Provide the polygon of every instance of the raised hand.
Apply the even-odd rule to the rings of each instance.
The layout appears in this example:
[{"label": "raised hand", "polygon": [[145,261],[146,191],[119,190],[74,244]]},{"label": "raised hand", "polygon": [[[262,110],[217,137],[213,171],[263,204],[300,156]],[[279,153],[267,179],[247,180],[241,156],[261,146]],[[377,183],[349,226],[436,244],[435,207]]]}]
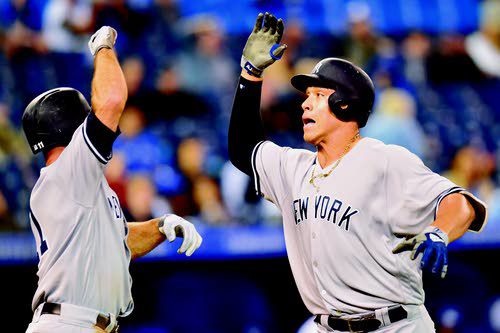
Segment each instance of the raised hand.
[{"label": "raised hand", "polygon": [[281,58],[287,47],[286,43],[280,45],[284,30],[284,24],[282,18],[278,19],[273,15],[269,13],[264,14],[260,13],[257,18],[254,28],[248,39],[244,48],[241,60],[241,67],[247,71],[250,75],[261,78],[265,68]]}]

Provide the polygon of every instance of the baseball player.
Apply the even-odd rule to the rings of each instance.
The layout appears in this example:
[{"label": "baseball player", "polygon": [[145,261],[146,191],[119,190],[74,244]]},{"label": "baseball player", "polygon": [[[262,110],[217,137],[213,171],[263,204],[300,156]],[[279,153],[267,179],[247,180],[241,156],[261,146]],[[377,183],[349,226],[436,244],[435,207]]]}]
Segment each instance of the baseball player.
[{"label": "baseball player", "polygon": [[178,236],[185,238],[178,252],[189,256],[200,246],[202,239],[192,224],[174,214],[144,222],[126,222],[117,195],[109,186],[102,172],[112,155],[112,145],[119,133],[118,124],[127,96],[125,81],[113,48],[117,34],[113,28],[105,26],[98,30],[89,40],[89,47],[94,59],[94,75],[92,83],[92,109],[81,93],[71,88],[55,88],[36,97],[27,107],[22,118],[24,132],[34,154],[43,152],[46,162],[32,191],[29,212],[32,229],[36,242],[39,261],[37,274],[39,279],[32,305],[34,317],[26,332],[48,333],[95,332],[118,332],[117,317],[126,316],[132,312],[131,279],[128,269],[130,260],[145,255],[166,239],[172,241]]},{"label": "baseball player", "polygon": [[242,70],[234,100],[228,139],[230,158],[234,165],[252,177],[258,193],[274,203],[281,210],[289,262],[303,302],[314,316],[319,332],[434,332],[434,326],[424,306],[421,267],[444,277],[447,269],[447,244],[463,235],[467,230],[479,232],[486,222],[486,206],[468,192],[428,169],[417,156],[397,145],[387,145],[375,139],[360,136],[359,129],[366,125],[374,100],[374,88],[371,80],[363,70],[347,61],[335,58],[322,59],[310,74],[293,76],[291,84],[306,95],[302,105],[304,140],[316,147],[316,152],[279,146],[265,139],[259,109],[263,70],[283,55],[287,45],[280,45],[284,29],[283,21],[267,13],[257,17],[255,26],[244,48],[241,62]]}]

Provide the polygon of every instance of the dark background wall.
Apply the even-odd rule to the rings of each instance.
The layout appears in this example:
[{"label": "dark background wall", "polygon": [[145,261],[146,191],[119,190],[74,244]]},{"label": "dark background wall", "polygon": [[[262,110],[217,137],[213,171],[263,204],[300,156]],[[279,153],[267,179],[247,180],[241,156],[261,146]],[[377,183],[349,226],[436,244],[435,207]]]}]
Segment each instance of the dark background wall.
[{"label": "dark background wall", "polygon": [[[221,333],[267,332],[282,333],[296,332],[309,315],[299,296],[286,258],[275,259],[177,262],[135,262],[131,264],[135,310],[129,317],[121,321],[122,332],[188,333],[192,332]],[[454,317],[452,313],[457,313],[461,328],[451,332],[494,332],[488,323],[491,304],[500,293],[497,269],[499,251],[470,250],[450,253],[449,275],[443,280],[425,275],[426,305],[434,321],[439,322]],[[23,332],[31,318],[30,304],[36,283],[36,267],[32,265],[10,265],[0,267],[3,300],[0,304],[0,313],[9,332]]]}]

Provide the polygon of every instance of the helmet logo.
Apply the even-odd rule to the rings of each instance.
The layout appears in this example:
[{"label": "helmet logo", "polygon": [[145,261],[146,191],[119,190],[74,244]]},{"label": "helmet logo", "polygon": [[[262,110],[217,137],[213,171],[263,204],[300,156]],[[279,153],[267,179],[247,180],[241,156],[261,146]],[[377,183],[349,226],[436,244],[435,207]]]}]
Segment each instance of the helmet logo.
[{"label": "helmet logo", "polygon": [[37,144],[33,145],[33,150],[36,151],[39,149],[45,148],[44,147],[44,145],[42,141],[38,142]]},{"label": "helmet logo", "polygon": [[319,62],[314,68],[313,67],[312,74],[317,74],[319,71],[321,67],[322,63],[323,62]]}]

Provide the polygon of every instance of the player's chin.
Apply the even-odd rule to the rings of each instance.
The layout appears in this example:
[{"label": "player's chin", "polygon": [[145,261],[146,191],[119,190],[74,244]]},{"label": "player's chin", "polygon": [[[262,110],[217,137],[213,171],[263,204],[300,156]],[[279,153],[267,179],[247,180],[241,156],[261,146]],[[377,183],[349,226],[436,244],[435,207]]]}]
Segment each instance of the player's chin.
[{"label": "player's chin", "polygon": [[310,144],[315,145],[317,141],[317,134],[310,130],[306,129],[304,129],[304,132],[303,137],[304,141]]}]

